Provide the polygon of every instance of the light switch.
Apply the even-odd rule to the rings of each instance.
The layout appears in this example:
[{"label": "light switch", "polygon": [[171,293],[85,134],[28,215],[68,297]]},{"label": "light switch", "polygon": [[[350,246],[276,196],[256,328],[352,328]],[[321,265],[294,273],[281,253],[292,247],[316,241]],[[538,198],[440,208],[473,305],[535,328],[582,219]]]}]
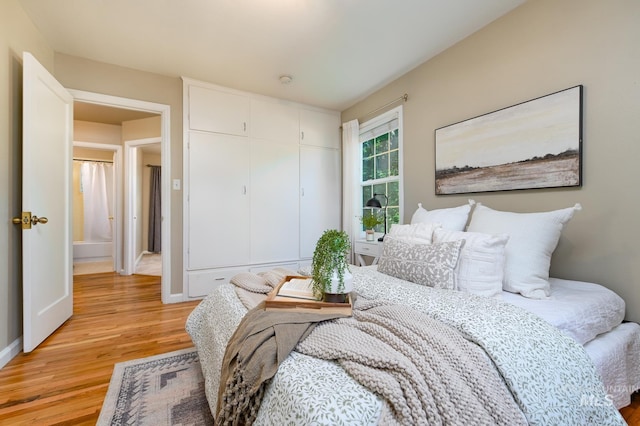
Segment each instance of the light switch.
[{"label": "light switch", "polygon": [[173,190],[180,190],[181,186],[181,182],[180,179],[173,179],[173,181],[172,186]]}]

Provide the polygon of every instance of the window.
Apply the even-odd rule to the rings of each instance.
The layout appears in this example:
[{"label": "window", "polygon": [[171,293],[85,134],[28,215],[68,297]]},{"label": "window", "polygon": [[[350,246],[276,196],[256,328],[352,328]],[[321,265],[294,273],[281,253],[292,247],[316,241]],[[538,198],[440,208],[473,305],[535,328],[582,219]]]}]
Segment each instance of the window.
[{"label": "window", "polygon": [[[376,214],[383,215],[383,210],[379,211],[366,207],[366,202],[376,194],[384,194],[388,197],[387,214],[387,230],[394,224],[401,224],[402,210],[402,137],[401,131],[402,115],[402,105],[390,111],[364,123],[360,126],[361,194],[361,215]],[[387,201],[383,195],[376,196],[383,207]],[[380,224],[375,228],[376,232],[384,233],[384,225]],[[363,225],[361,230],[365,231]]]}]

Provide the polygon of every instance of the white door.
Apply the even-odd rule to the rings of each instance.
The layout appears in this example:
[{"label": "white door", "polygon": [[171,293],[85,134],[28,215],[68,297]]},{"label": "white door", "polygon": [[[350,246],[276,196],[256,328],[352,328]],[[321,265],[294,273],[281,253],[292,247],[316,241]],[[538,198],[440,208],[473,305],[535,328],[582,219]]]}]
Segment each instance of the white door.
[{"label": "white door", "polygon": [[71,200],[71,172],[73,121],[73,98],[31,54],[24,52],[23,57],[23,161],[22,192],[23,222],[25,222],[24,211],[32,214],[31,229],[22,229],[23,260],[23,340],[24,352],[30,352],[70,317],[73,311]]}]

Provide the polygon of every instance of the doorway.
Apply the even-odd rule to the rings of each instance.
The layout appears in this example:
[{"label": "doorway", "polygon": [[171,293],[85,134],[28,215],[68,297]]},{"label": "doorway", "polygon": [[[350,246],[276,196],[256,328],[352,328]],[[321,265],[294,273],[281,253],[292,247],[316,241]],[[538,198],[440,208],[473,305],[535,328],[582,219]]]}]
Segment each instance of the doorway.
[{"label": "doorway", "polygon": [[125,183],[126,192],[124,201],[125,205],[125,219],[124,270],[122,274],[161,275],[162,259],[162,241],[163,237],[161,228],[162,192],[161,187],[162,167],[161,138],[146,138],[144,139],[130,140],[124,141]]},{"label": "doorway", "polygon": [[[162,172],[161,185],[161,191],[162,200],[161,211],[162,255],[163,259],[161,269],[161,294],[163,303],[171,303],[171,286],[170,282],[171,272],[170,264],[171,254],[170,234],[171,226],[170,213],[171,209],[170,186],[170,125],[169,121],[170,107],[166,105],[70,89],[68,90],[74,98],[76,105],[80,104],[84,107],[97,110],[102,114],[120,114],[127,113],[129,117],[145,118],[154,117],[159,118],[159,133],[156,137],[155,142],[159,147]],[[127,270],[127,230],[129,218],[124,213],[128,190],[124,183],[128,165],[123,161],[124,176],[122,178],[123,189],[121,207],[119,211],[122,215],[122,256],[122,262],[116,271],[126,274],[134,272],[133,268]],[[139,129],[134,126],[130,133],[135,134]],[[82,119],[82,116],[76,116],[75,120]],[[116,266],[120,257],[116,255]],[[101,122],[108,118],[100,118]],[[123,140],[127,138],[123,136]]]},{"label": "doorway", "polygon": [[122,228],[122,145],[74,141],[73,146],[73,192],[73,275],[107,272],[121,272],[123,247]]}]

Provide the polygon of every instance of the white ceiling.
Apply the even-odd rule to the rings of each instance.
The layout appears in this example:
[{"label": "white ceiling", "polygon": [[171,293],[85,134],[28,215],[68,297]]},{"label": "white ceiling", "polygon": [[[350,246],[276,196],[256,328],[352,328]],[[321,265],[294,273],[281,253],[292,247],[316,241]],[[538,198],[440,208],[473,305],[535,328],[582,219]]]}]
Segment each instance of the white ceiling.
[{"label": "white ceiling", "polygon": [[[26,12],[56,52],[174,77],[185,76],[225,86],[341,111],[345,109],[524,2],[519,0],[83,0],[19,0]],[[287,85],[280,84],[279,77],[284,74],[291,75],[294,81]]]}]

